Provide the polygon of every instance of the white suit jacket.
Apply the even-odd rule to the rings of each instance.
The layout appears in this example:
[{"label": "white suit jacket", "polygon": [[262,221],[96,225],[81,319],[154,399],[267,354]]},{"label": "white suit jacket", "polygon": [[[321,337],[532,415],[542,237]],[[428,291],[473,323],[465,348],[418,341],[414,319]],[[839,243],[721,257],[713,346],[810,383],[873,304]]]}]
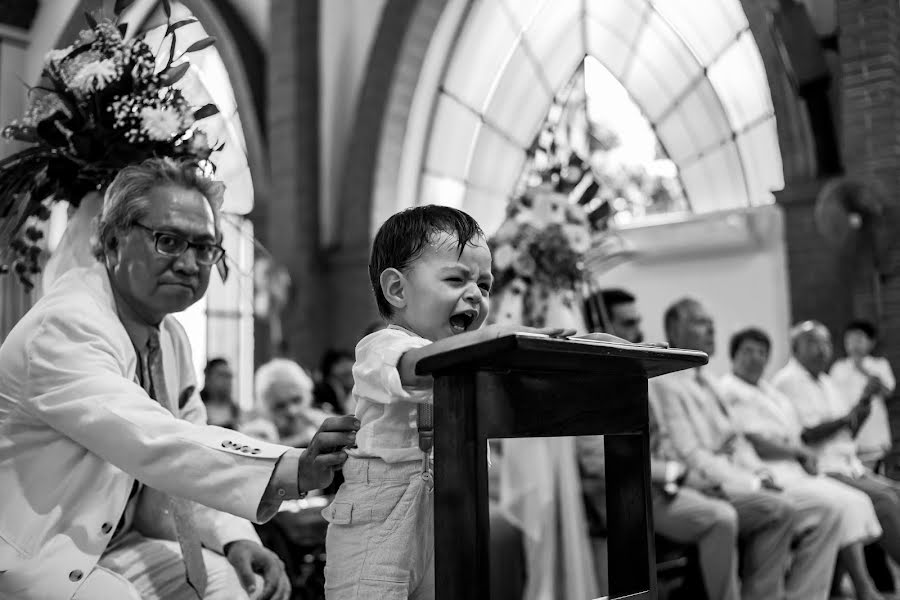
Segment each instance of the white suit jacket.
[{"label": "white suit jacket", "polygon": [[0,573],[0,598],[52,600],[71,598],[105,550],[126,505],[135,478],[147,486],[197,502],[196,520],[204,545],[218,551],[229,541],[256,537],[247,519],[259,521],[272,517],[279,504],[260,503],[277,460],[288,448],[206,424],[206,413],[198,394],[193,392],[194,377],[187,338],[175,318],[167,317],[159,327],[168,397],[178,417],[149,397],[135,379],[137,356],[127,332],[118,318],[106,269],[99,266],[75,269],[60,278],[43,298],[18,323],[0,348]]}]

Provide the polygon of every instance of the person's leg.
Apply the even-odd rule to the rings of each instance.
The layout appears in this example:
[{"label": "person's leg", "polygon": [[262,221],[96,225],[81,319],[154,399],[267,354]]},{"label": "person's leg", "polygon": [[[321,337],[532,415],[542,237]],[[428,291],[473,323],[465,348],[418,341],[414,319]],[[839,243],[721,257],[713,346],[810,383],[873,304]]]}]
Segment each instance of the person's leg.
[{"label": "person's leg", "polygon": [[708,597],[717,600],[740,600],[739,584],[737,574],[737,514],[734,508],[725,501],[711,498],[690,488],[682,488],[674,498],[669,498],[656,491],[653,496],[653,515],[656,532],[677,542],[696,544],[702,573]]},{"label": "person's leg", "polygon": [[830,476],[839,481],[866,493],[871,500],[883,530],[883,534],[879,542],[888,554],[895,562],[900,563],[900,488],[897,483],[880,476],[868,474],[858,478],[852,478],[837,474],[833,474]]},{"label": "person's leg", "polygon": [[785,597],[785,577],[790,559],[790,546],[793,535],[794,512],[787,499],[775,493],[765,492],[732,493],[730,500],[738,515],[739,536],[744,543],[742,566],[742,600],[779,600]]},{"label": "person's leg", "polygon": [[[178,542],[145,538],[136,534],[130,534],[128,541],[117,546],[101,558],[99,566],[118,574],[130,582],[144,600],[197,600],[197,594],[187,583],[184,564]],[[207,588],[203,600],[247,600],[248,596],[242,587],[233,568],[225,557],[206,549],[202,549],[208,577]]]},{"label": "person's leg", "polygon": [[793,560],[786,582],[786,595],[789,600],[828,600],[839,547],[842,528],[842,509],[840,499],[824,493],[825,489],[815,478],[809,477],[790,483],[782,493],[791,503],[795,511]]},{"label": "person's leg", "polygon": [[862,543],[855,543],[843,547],[839,551],[839,560],[842,566],[850,577],[853,583],[856,594],[857,600],[879,600],[882,598],[874,584],[867,570],[864,557]]}]

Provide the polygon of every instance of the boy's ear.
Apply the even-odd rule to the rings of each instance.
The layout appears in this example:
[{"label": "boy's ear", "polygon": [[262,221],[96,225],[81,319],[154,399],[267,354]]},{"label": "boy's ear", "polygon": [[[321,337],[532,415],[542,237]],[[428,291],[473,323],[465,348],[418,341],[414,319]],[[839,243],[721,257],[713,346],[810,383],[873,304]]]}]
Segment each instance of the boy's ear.
[{"label": "boy's ear", "polygon": [[382,292],[387,301],[395,308],[401,309],[406,307],[405,288],[406,278],[400,271],[395,268],[388,268],[383,271],[380,276],[380,284]]}]

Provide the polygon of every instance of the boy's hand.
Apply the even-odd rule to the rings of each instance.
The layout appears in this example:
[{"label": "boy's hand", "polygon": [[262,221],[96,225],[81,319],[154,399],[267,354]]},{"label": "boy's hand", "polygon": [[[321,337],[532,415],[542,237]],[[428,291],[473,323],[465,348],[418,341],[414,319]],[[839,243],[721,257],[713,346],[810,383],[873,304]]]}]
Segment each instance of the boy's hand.
[{"label": "boy's hand", "polygon": [[[623,344],[634,344],[634,343],[609,333],[596,332],[577,336],[572,339],[582,339],[605,342],[609,342]],[[661,348],[665,349],[669,348],[669,344],[664,342],[658,342],[654,343],[644,343],[636,344],[644,347],[648,346]]]},{"label": "boy's hand", "polygon": [[555,328],[548,327],[542,328],[529,327],[520,325],[494,324],[484,328],[485,332],[488,333],[490,338],[495,338],[517,333],[524,333],[545,335],[555,338],[565,338],[575,334],[575,329]]}]

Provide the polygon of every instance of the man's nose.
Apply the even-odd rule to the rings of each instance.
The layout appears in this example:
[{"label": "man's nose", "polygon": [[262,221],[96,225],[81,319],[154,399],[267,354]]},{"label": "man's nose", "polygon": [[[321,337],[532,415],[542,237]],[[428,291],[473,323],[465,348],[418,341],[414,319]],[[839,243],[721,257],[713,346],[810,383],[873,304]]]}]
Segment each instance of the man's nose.
[{"label": "man's nose", "polygon": [[199,272],[200,266],[196,259],[196,252],[193,247],[189,247],[175,260],[174,267],[177,271],[193,275]]}]

